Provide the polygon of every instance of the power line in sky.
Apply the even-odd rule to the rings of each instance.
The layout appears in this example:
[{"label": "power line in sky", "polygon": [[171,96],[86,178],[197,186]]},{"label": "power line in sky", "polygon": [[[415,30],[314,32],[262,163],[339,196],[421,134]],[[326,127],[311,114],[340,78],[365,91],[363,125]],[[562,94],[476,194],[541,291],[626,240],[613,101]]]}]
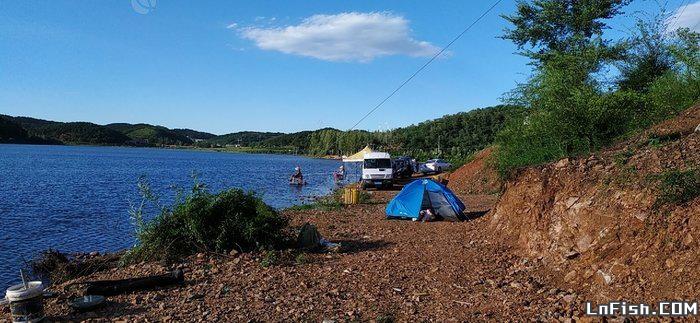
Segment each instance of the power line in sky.
[{"label": "power line in sky", "polygon": [[[669,30],[673,29],[673,28],[676,24],[678,20],[683,14],[685,10],[690,4],[690,0],[685,0],[681,2],[682,9],[676,12],[679,12],[673,19],[672,23],[669,24]],[[682,4],[685,3],[685,5]]]},{"label": "power line in sky", "polygon": [[349,132],[353,130],[363,121],[379,108],[399,91],[403,87],[409,82],[430,64],[446,50],[455,42],[459,39],[503,0],[498,0],[491,6],[474,21],[469,25],[459,34],[438,52],[433,56],[415,72],[386,97],[381,101],[372,109],[367,113],[349,129]]}]

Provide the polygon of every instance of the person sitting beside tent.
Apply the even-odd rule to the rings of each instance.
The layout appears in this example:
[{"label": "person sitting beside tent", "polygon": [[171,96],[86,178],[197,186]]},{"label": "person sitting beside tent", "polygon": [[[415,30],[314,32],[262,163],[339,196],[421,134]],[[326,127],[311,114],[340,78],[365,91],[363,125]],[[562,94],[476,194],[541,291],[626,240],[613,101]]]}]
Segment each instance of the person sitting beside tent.
[{"label": "person sitting beside tent", "polygon": [[299,166],[297,166],[296,165],[294,174],[291,176],[289,181],[292,182],[299,183],[303,183],[303,175]]},{"label": "person sitting beside tent", "polygon": [[416,220],[419,220],[423,222],[431,222],[436,220],[437,219],[436,214],[432,210],[431,208],[427,208],[425,209],[420,211],[419,214],[419,218]]}]

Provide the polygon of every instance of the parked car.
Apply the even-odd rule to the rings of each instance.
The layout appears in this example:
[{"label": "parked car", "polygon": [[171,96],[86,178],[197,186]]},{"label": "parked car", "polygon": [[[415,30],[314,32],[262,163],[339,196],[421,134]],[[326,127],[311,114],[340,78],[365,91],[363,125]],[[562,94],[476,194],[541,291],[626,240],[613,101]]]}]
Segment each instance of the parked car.
[{"label": "parked car", "polygon": [[402,157],[398,157],[393,160],[393,170],[394,178],[410,178],[413,174],[414,171],[412,163],[412,158],[403,156]]},{"label": "parked car", "polygon": [[422,164],[420,168],[420,172],[425,174],[426,173],[440,173],[446,170],[448,170],[453,166],[446,161],[442,159],[431,159]]}]

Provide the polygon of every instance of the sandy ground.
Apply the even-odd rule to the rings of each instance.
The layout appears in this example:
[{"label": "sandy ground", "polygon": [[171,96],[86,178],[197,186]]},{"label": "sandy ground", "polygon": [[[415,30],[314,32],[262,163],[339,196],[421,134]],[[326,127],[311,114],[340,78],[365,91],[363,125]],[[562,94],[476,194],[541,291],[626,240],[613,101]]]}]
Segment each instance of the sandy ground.
[{"label": "sandy ground", "polygon": [[[564,319],[580,316],[580,297],[572,290],[560,290],[553,275],[537,260],[522,259],[514,255],[507,246],[499,244],[488,230],[487,216],[461,223],[439,222],[425,223],[385,219],[383,209],[386,201],[397,192],[373,192],[373,204],[349,206],[337,211],[308,210],[287,213],[295,226],[310,222],[316,225],[323,236],[344,246],[340,253],[311,253],[299,255],[296,251],[280,252],[273,265],[265,267],[261,264],[266,257],[262,254],[220,256],[199,254],[178,265],[166,266],[153,263],[114,269],[81,279],[112,279],[162,273],[177,266],[185,270],[186,283],[182,286],[110,297],[107,305],[95,311],[79,313],[68,308],[67,299],[79,292],[70,285],[57,286],[58,297],[47,300],[46,314],[52,320],[201,321],[321,321],[325,319],[339,321],[442,321]],[[483,215],[496,201],[496,197],[488,195],[462,196],[473,216]]]}]

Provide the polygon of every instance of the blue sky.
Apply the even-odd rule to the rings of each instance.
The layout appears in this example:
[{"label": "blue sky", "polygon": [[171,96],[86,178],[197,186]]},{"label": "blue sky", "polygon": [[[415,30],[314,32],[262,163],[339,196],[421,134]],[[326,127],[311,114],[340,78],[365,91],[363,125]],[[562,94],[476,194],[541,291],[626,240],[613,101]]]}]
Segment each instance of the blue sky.
[{"label": "blue sky", "polygon": [[[326,127],[347,129],[428,59],[431,53],[445,44],[491,5],[491,1],[158,1],[153,9],[131,2],[148,0],[84,1],[16,1],[0,1],[0,113],[66,121],[153,123],[171,127],[186,127],[220,134],[245,130],[288,132]],[[457,112],[498,104],[503,93],[511,89],[529,73],[526,59],[515,54],[515,46],[498,37],[507,23],[498,15],[514,12],[515,1],[505,0],[449,49],[449,53],[436,61],[358,128],[371,130],[395,128]],[[667,7],[672,11],[689,2],[678,23],[692,27],[700,21],[700,1],[672,0]],[[655,13],[659,9],[656,1],[636,0],[626,11],[630,13]],[[611,34],[618,35],[635,24],[631,17],[621,17],[614,20]]]}]

